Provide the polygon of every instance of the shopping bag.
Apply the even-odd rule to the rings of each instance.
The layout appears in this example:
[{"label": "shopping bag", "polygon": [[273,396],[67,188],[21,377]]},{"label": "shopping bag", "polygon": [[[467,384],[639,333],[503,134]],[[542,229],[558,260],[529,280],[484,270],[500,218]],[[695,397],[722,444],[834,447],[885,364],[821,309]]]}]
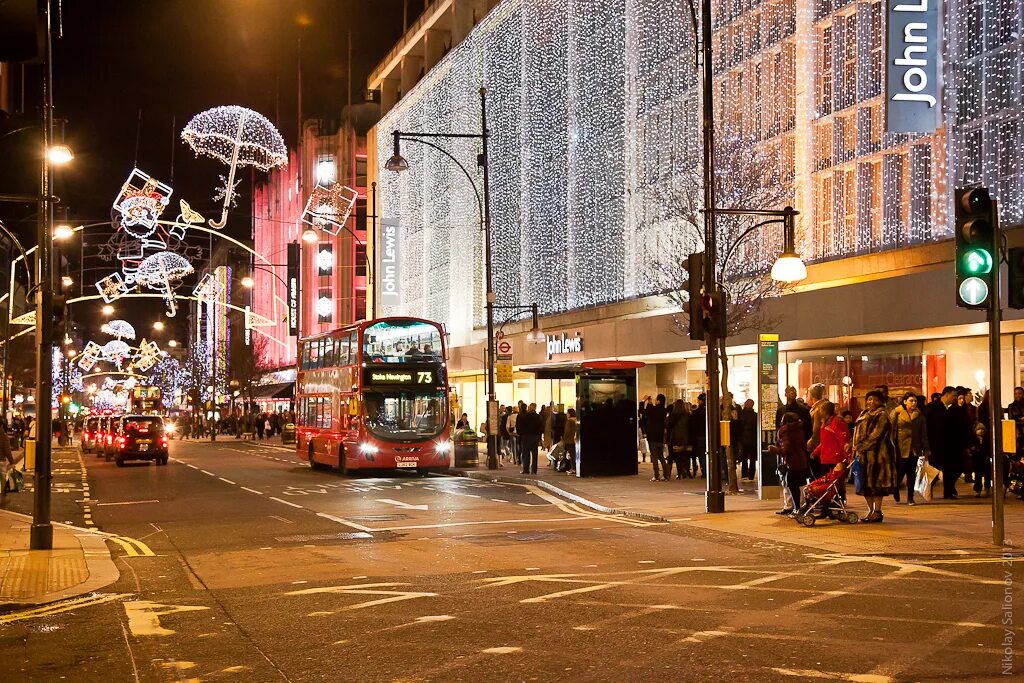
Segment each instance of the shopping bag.
[{"label": "shopping bag", "polygon": [[854,490],[857,495],[862,495],[864,488],[864,475],[863,466],[859,457],[855,457],[853,461],[852,470],[851,472],[854,484]]},{"label": "shopping bag", "polygon": [[4,490],[8,492],[15,493],[21,492],[24,488],[24,477],[21,471],[11,467],[8,470],[3,483]]},{"label": "shopping bag", "polygon": [[650,450],[648,441],[646,437],[640,437],[638,442],[639,452],[644,455],[649,454]]},{"label": "shopping bag", "polygon": [[919,494],[925,501],[931,501],[933,484],[941,475],[941,471],[930,465],[924,457],[920,457],[918,463],[915,484],[915,492]]}]

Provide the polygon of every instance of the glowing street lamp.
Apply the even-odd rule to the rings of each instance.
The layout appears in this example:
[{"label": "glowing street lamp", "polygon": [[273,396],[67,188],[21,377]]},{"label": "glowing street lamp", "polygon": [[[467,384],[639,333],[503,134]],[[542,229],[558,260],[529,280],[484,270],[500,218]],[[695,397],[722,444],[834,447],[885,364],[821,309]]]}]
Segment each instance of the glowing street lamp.
[{"label": "glowing street lamp", "polygon": [[72,287],[73,283],[73,279],[68,275],[64,275],[61,279],[61,283],[64,288]]},{"label": "glowing street lamp", "polygon": [[64,144],[58,144],[50,147],[47,154],[50,163],[56,166],[64,165],[71,162],[74,158],[74,155],[70,147]]},{"label": "glowing street lamp", "polygon": [[308,244],[316,243],[319,239],[317,232],[311,228],[308,228],[303,231],[302,236],[302,240]]},{"label": "glowing street lamp", "polygon": [[101,309],[102,314],[106,316],[111,316],[114,312],[114,306],[107,304],[109,305],[104,305]]},{"label": "glowing street lamp", "polygon": [[53,236],[54,240],[65,240],[71,238],[74,233],[72,226],[65,224],[61,224],[56,226],[55,225]]},{"label": "glowing street lamp", "polygon": [[167,342],[168,346],[172,348],[177,347],[178,344],[176,340],[172,339]]},{"label": "glowing street lamp", "polygon": [[243,287],[247,288],[251,288],[255,285],[254,279],[250,276],[244,276],[240,282]]},{"label": "glowing street lamp", "polygon": [[163,322],[158,320],[158,321],[154,322],[153,325],[153,329],[158,331],[162,331],[165,327],[165,325]]}]

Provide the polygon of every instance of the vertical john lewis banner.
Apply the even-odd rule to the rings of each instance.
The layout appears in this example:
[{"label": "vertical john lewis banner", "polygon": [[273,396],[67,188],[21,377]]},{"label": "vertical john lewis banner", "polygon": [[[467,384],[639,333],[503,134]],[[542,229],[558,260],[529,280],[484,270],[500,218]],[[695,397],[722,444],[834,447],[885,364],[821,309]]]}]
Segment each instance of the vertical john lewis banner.
[{"label": "vertical john lewis banner", "polygon": [[293,242],[287,245],[287,298],[289,335],[294,336],[299,336],[299,303],[300,281],[301,247],[299,243]]},{"label": "vertical john lewis banner", "polygon": [[939,0],[887,0],[886,103],[886,131],[894,133],[931,133],[937,129],[941,107],[939,88],[939,64],[940,14],[938,10]]},{"label": "vertical john lewis banner", "polygon": [[400,221],[396,218],[382,218],[379,239],[376,251],[376,270],[379,282],[377,296],[378,304],[382,306],[397,307],[401,305],[401,260],[400,256],[401,242]]}]

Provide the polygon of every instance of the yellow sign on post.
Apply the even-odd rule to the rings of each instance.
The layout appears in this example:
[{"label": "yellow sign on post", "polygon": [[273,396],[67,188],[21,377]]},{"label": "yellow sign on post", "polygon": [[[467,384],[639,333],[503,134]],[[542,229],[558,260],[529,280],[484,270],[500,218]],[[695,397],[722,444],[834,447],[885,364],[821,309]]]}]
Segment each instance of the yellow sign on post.
[{"label": "yellow sign on post", "polygon": [[511,363],[502,363],[498,362],[495,367],[496,369],[496,383],[513,383],[513,367]]},{"label": "yellow sign on post", "polygon": [[1005,419],[1001,421],[1002,433],[1002,451],[1006,454],[1013,454],[1017,452],[1016,435],[1016,420]]}]

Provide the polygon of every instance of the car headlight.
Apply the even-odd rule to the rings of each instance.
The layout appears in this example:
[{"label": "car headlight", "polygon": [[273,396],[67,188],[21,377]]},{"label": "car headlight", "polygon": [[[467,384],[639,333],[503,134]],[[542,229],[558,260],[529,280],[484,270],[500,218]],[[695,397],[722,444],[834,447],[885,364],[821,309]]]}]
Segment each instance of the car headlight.
[{"label": "car headlight", "polygon": [[369,454],[375,454],[379,452],[379,448],[375,445],[371,443],[363,443],[359,445],[362,453]]},{"label": "car headlight", "polygon": [[440,454],[441,453],[446,453],[450,451],[451,445],[450,441],[440,441],[435,446],[435,451]]},{"label": "car headlight", "polygon": [[174,433],[176,430],[176,424],[174,423],[167,423],[164,428],[166,433]]}]

